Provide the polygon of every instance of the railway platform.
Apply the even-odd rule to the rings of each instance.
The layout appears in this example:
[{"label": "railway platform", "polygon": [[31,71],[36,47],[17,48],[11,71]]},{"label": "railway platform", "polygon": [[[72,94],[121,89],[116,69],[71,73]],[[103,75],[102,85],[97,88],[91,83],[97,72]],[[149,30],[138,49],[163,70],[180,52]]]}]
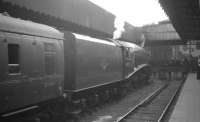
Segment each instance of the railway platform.
[{"label": "railway platform", "polygon": [[199,122],[200,120],[200,80],[197,80],[196,75],[196,73],[190,73],[187,77],[187,78],[181,92],[175,107],[169,120],[169,122]]}]

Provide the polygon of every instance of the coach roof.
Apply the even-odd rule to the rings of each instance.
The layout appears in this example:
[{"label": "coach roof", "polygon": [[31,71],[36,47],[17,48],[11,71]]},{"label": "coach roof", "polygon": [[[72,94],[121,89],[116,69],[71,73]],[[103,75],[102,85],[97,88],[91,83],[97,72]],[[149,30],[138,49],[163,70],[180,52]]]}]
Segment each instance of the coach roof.
[{"label": "coach roof", "polygon": [[45,25],[36,23],[31,21],[27,21],[16,18],[10,17],[11,16],[6,16],[2,14],[0,14],[0,31],[12,32],[17,33],[29,35],[39,36],[43,37],[52,38],[63,39],[63,34],[56,29],[52,27]]}]

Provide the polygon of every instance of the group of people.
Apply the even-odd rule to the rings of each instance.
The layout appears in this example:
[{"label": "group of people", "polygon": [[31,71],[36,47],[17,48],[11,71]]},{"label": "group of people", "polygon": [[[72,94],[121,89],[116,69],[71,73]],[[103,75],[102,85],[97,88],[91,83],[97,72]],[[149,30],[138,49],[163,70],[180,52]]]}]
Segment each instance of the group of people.
[{"label": "group of people", "polygon": [[[159,78],[164,79],[162,78],[167,79],[172,80],[170,79],[181,77],[179,78],[184,78],[188,75],[187,74],[191,69],[190,70],[191,66],[190,68],[191,62],[186,58],[182,59],[184,60],[175,60],[161,61],[157,61],[157,63],[155,63],[155,62],[151,65],[156,69],[158,70],[155,70],[154,74],[158,74]],[[199,62],[200,64],[200,61]]]}]

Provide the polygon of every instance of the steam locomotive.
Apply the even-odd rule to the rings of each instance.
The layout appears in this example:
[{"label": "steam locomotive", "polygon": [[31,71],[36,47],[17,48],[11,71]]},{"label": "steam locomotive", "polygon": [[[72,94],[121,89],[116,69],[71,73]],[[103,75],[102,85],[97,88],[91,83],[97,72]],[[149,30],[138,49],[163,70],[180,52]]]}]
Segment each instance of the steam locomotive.
[{"label": "steam locomotive", "polygon": [[131,85],[140,83],[141,81],[147,82],[150,74],[150,68],[148,64],[147,65],[149,56],[144,49],[136,45],[127,42],[117,41],[110,39],[99,39],[92,37],[73,33],[65,31],[60,31],[52,27],[45,25],[23,20],[0,14],[0,93],[0,114],[2,118],[8,117],[19,113],[40,107],[47,106],[53,110],[57,110],[53,107],[63,108],[66,111],[74,111],[77,106],[88,104],[93,104],[114,94],[119,94],[128,89]]}]

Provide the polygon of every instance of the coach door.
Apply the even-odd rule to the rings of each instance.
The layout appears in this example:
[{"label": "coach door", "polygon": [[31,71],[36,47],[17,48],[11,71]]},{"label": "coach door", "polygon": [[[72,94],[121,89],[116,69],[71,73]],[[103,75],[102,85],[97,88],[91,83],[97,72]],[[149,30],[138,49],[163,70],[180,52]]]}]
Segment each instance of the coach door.
[{"label": "coach door", "polygon": [[10,77],[18,76],[19,78],[21,75],[21,68],[20,64],[21,64],[20,58],[21,58],[20,52],[21,44],[21,35],[12,33],[7,33],[6,32],[5,37],[6,35],[5,42],[7,45],[7,53],[6,51],[7,57],[7,64],[8,68],[7,71],[7,75]]},{"label": "coach door", "polygon": [[5,80],[7,73],[7,68],[8,70],[7,66],[8,68],[7,64],[8,66],[7,60],[7,56],[8,58],[7,53],[7,41],[4,33],[2,32],[0,32],[0,58],[1,56],[0,61],[0,83],[1,83]]}]

